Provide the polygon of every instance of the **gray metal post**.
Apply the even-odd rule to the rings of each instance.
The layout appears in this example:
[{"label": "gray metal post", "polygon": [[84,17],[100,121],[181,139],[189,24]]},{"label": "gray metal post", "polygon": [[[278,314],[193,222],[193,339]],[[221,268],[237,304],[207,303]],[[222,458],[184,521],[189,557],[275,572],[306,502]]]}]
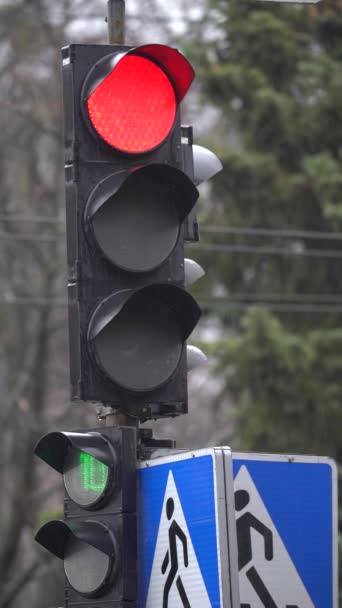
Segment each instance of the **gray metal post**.
[{"label": "gray metal post", "polygon": [[[107,7],[108,42],[111,44],[116,44],[123,45],[125,42],[125,0],[108,0]],[[123,426],[139,426],[139,421],[131,416],[118,412],[109,404],[99,404],[96,409],[97,416],[99,425],[112,426],[116,425]]]},{"label": "gray metal post", "polygon": [[100,404],[96,407],[97,418],[99,426],[128,426],[139,427],[139,420],[135,418],[114,409],[110,403]]},{"label": "gray metal post", "polygon": [[108,40],[110,44],[118,44],[123,45],[125,42],[125,0],[108,0],[107,7]]}]

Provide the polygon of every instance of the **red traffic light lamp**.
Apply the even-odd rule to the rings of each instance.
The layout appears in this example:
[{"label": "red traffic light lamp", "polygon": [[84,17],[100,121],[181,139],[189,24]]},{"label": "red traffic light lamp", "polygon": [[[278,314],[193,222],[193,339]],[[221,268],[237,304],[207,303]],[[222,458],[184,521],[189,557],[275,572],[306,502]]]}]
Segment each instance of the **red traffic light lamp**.
[{"label": "red traffic light lamp", "polygon": [[96,132],[111,146],[117,150],[131,154],[136,154],[149,152],[161,144],[169,134],[175,123],[177,107],[187,91],[194,77],[194,72],[188,61],[175,49],[162,45],[153,44],[141,46],[122,53],[109,54],[94,65],[85,80],[82,95],[89,119]]}]

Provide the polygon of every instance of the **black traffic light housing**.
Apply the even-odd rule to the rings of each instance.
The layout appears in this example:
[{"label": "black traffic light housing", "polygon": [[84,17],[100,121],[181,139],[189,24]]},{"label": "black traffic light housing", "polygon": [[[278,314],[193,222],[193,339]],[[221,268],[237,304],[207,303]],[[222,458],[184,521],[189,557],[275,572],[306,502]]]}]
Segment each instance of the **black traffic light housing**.
[{"label": "black traffic light housing", "polygon": [[47,522],[37,533],[36,540],[53,554],[63,560],[66,578],[65,591],[65,608],[82,605],[91,608],[106,606],[135,606],[136,590],[136,429],[127,427],[89,429],[75,432],[54,432],[46,435],[37,443],[35,454],[63,475],[65,490],[64,511],[65,519]]},{"label": "black traffic light housing", "polygon": [[[220,162],[210,152],[192,145],[192,127],[181,127],[179,105],[194,77],[193,69],[184,57],[173,48],[156,44],[137,47],[105,45],[72,45],[62,50],[65,118],[65,174],[67,229],[71,398],[89,401],[100,401],[141,420],[187,413],[187,371],[196,364],[200,350],[190,346],[188,363],[186,341],[200,318],[200,308],[184,287],[204,272],[195,262],[184,259],[184,241],[199,239],[195,210],[198,193],[196,185],[220,171]],[[129,427],[101,428],[49,433],[38,442],[35,453],[64,477],[64,521],[50,521],[37,532],[36,540],[64,562],[65,578],[65,608],[132,608],[136,606],[136,481],[137,429]],[[149,429],[140,432],[140,455],[147,447],[172,447],[172,443],[155,441]]]},{"label": "black traffic light housing", "polygon": [[[72,45],[63,50],[63,78],[64,82],[66,187],[71,395],[73,399],[104,402],[141,420],[187,413],[187,375],[186,340],[199,319],[200,309],[191,296],[184,291],[184,241],[189,223],[187,219],[197,200],[198,192],[192,180],[185,174],[179,103],[190,85],[194,74],[190,64],[174,49],[160,45],[146,45],[137,48],[106,45]],[[120,67],[123,76],[132,59],[152,67],[155,73],[168,82],[167,91],[172,89],[174,97],[172,125],[166,136],[160,136],[156,145],[146,144],[146,150],[127,151],[127,143],[120,148],[110,145],[103,137],[103,124],[101,112],[107,112],[108,94],[95,109],[100,118],[97,132],[87,109],[91,95]],[[143,135],[150,132],[153,142],[157,114],[153,105],[153,116],[147,120],[141,127]],[[113,369],[113,361],[121,362],[121,373]],[[124,328],[130,328],[130,340]],[[108,337],[111,332],[116,344]],[[105,356],[110,364],[104,364]]]}]

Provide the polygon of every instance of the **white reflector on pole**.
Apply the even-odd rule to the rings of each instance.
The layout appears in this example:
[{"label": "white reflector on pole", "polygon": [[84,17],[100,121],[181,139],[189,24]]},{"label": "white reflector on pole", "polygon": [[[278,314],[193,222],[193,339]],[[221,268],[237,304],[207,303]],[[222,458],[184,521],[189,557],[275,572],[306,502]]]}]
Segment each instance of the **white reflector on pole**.
[{"label": "white reflector on pole", "polygon": [[201,146],[197,145],[192,146],[193,151],[194,171],[194,183],[198,185],[207,180],[211,179],[215,175],[222,170],[222,163],[214,153],[207,149]]},{"label": "white reflector on pole", "polygon": [[188,373],[201,366],[204,366],[207,362],[207,358],[201,349],[192,345],[187,345],[187,369]]},{"label": "white reflector on pole", "polygon": [[205,271],[203,269],[198,263],[193,260],[185,258],[184,261],[185,283],[185,286],[189,286],[193,284],[205,275]]}]

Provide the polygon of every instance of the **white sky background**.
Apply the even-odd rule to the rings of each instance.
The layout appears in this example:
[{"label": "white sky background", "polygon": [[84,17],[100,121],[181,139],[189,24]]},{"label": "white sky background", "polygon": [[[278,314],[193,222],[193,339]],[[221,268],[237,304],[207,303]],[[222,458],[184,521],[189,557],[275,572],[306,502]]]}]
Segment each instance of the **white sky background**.
[{"label": "white sky background", "polygon": [[[156,0],[152,3],[148,0],[126,0],[127,33],[129,37],[135,30],[142,42],[152,38],[158,41],[158,33],[162,39],[158,42],[165,42],[165,35],[166,31],[175,36],[179,36],[185,33],[187,20],[195,21],[201,19],[204,11],[205,1],[201,0],[193,7],[185,0],[174,0],[171,6],[169,0]],[[68,37],[84,37],[85,32],[89,31],[89,19],[91,19],[91,32],[92,36],[96,33],[106,41],[107,29],[104,20],[107,10],[107,0],[98,0],[94,2],[82,2],[83,6],[75,0],[74,5],[75,13],[77,9],[80,4],[79,14],[68,31]],[[134,40],[127,39],[127,44],[135,44]],[[144,30],[139,26],[139,22],[144,24]]]},{"label": "white sky background", "polygon": [[[126,0],[126,44],[132,45],[153,42],[165,44],[176,44],[180,46],[176,39],[185,34],[188,28],[196,27],[196,22],[200,21],[206,10],[206,0],[197,0],[196,6],[192,6],[192,0],[175,0],[171,3],[167,0]],[[107,0],[84,1],[74,0],[72,7],[74,17],[66,31],[66,43],[75,42],[90,42],[107,43],[107,26],[105,19],[107,12]],[[188,124],[196,119],[196,124],[193,124],[195,137],[203,135],[210,130],[217,120],[218,113],[215,109],[204,106],[196,93],[199,83],[195,81],[189,94],[183,104],[183,123]],[[212,37],[218,33],[206,31],[206,37]]]}]

